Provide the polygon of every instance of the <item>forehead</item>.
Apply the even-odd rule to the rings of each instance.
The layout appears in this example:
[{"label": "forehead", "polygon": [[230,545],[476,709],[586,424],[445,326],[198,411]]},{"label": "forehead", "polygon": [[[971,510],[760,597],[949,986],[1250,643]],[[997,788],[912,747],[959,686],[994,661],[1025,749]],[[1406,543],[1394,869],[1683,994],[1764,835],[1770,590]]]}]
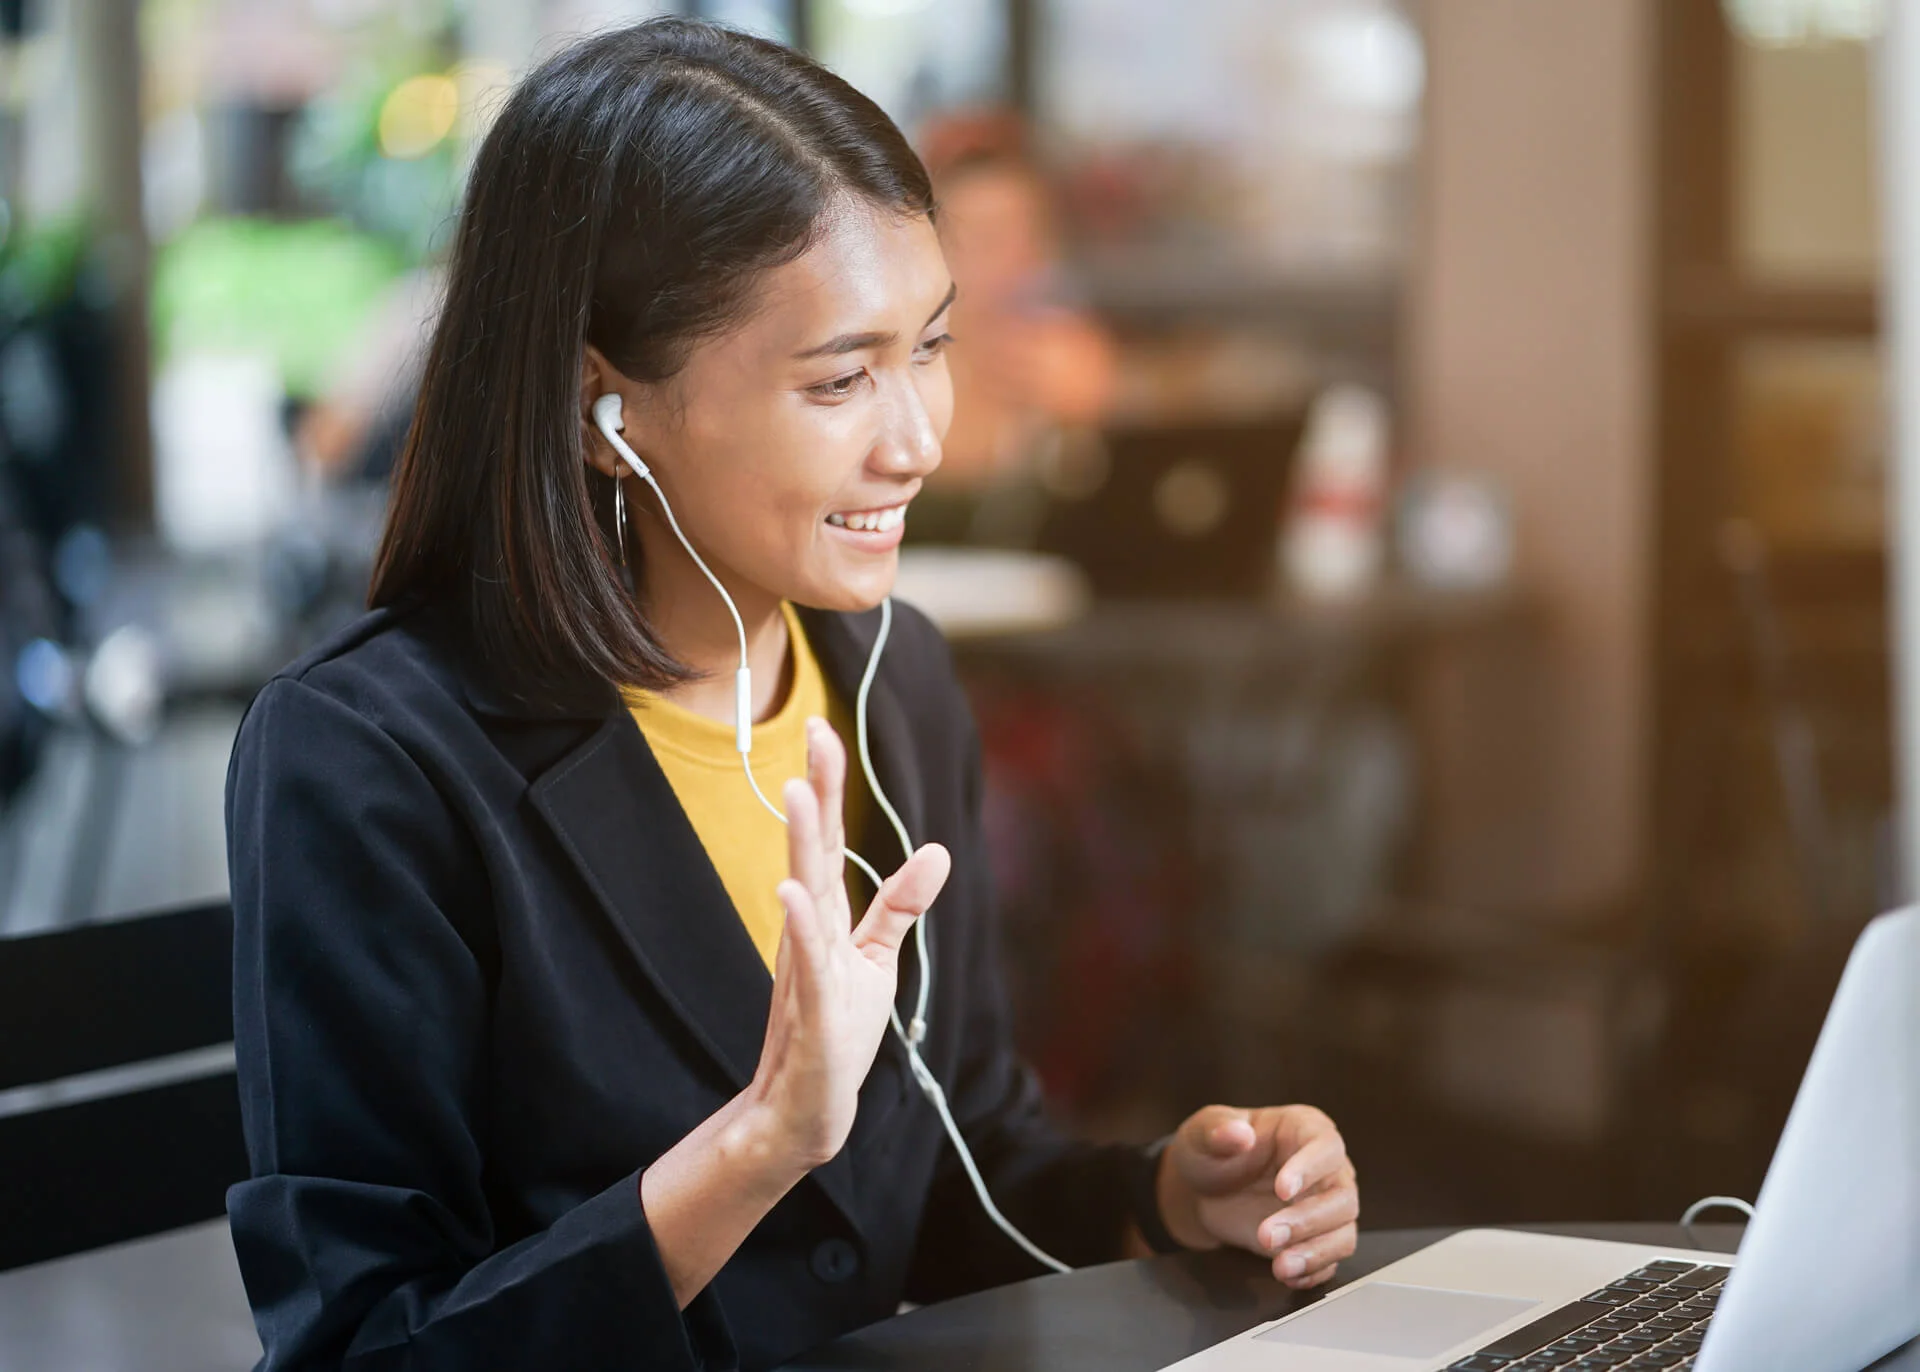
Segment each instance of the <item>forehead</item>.
[{"label": "forehead", "polygon": [[936,231],[925,215],[904,216],[859,202],[843,201],[828,210],[809,249],[797,259],[770,270],[756,290],[757,307],[740,331],[742,344],[783,358],[844,333],[897,332],[904,337],[917,334],[947,292],[951,280]]}]

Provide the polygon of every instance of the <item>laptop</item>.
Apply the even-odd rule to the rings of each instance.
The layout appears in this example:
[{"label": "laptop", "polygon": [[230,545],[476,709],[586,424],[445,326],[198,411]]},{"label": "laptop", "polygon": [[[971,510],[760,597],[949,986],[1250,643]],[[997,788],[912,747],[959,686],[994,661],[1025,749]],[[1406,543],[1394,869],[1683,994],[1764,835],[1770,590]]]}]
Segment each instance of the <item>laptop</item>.
[{"label": "laptop", "polygon": [[1289,408],[1260,416],[1147,427],[1114,428],[1077,438],[1040,463],[1039,480],[1046,502],[1034,540],[1036,551],[1062,556],[1083,568],[1096,596],[1127,599],[1254,599],[1266,596],[1272,582],[1275,544],[1304,422],[1304,411]]},{"label": "laptop", "polygon": [[1694,1372],[1857,1372],[1920,1336],[1920,909],[1873,920],[1856,942],[1736,1256],[1496,1230],[1466,1230],[1371,1274],[1276,1322],[1260,1326],[1173,1365],[1183,1372],[1607,1372],[1678,1369]]}]

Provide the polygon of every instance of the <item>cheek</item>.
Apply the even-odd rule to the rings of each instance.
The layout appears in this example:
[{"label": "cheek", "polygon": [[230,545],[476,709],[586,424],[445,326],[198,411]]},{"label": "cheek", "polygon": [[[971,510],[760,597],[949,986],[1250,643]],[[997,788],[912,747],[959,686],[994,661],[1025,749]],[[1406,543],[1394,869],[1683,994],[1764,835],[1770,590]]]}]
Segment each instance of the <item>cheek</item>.
[{"label": "cheek", "polygon": [[922,402],[936,437],[943,442],[950,428],[954,410],[954,393],[949,367],[943,358],[937,366],[930,368],[927,378],[920,387]]},{"label": "cheek", "polygon": [[727,476],[712,485],[716,497],[706,510],[723,543],[743,562],[778,561],[806,551],[817,538],[820,521],[846,483],[848,469],[857,466],[863,440],[855,425],[833,422],[839,412],[816,408],[811,414],[803,410],[739,438],[738,443],[725,457]]}]

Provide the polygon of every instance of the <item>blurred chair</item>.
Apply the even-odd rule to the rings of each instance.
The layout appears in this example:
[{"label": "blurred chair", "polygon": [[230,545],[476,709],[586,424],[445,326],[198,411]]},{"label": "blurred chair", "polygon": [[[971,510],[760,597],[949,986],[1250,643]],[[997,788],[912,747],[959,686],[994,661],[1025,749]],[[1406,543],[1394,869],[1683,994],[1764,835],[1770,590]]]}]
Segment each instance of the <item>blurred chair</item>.
[{"label": "blurred chair", "polygon": [[226,1187],[248,1175],[232,1060],[230,908],[224,901],[0,941],[0,1271],[159,1232],[224,1215]]}]

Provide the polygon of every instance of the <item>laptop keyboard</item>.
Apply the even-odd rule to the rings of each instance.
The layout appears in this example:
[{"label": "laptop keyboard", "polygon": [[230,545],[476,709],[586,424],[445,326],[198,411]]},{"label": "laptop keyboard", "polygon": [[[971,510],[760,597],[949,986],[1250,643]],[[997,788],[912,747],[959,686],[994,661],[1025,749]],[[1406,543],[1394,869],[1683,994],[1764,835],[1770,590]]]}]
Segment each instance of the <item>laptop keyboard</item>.
[{"label": "laptop keyboard", "polygon": [[1648,1265],[1505,1336],[1447,1367],[1447,1372],[1639,1372],[1646,1368],[1670,1372],[1692,1368],[1729,1267],[1662,1260]]}]

